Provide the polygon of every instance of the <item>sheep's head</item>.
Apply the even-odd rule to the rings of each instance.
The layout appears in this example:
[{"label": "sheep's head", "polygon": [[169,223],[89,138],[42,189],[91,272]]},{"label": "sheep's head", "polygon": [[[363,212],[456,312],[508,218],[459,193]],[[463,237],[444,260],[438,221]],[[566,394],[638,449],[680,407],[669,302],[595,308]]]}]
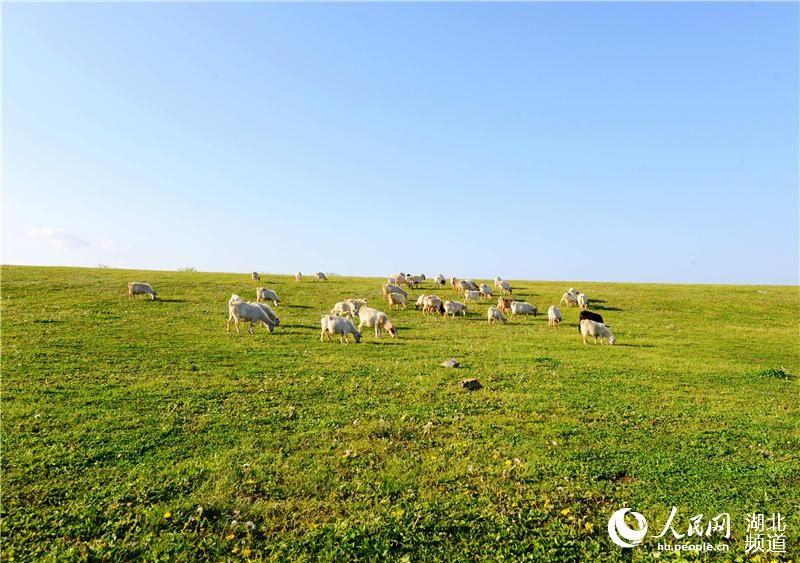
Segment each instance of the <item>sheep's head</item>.
[{"label": "sheep's head", "polygon": [[384,327],[389,333],[392,337],[396,337],[397,335],[397,331],[393,324],[391,322],[387,322]]},{"label": "sheep's head", "polygon": [[357,331],[354,333],[355,343],[360,343],[361,339],[361,332]]},{"label": "sheep's head", "polygon": [[608,342],[610,345],[614,345],[616,341],[616,337],[613,335],[612,335],[608,338]]}]

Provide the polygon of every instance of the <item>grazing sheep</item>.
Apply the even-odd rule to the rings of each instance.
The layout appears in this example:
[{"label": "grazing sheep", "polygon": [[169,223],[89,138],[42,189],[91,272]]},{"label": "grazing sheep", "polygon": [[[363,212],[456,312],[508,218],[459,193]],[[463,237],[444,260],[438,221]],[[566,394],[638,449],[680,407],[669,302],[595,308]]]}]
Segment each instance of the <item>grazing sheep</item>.
[{"label": "grazing sheep", "polygon": [[280,326],[280,320],[276,313],[267,305],[263,303],[250,303],[260,307],[268,316],[275,326]]},{"label": "grazing sheep", "polygon": [[399,293],[388,293],[388,301],[390,308],[397,306],[401,306],[404,310],[406,307],[406,297]]},{"label": "grazing sheep", "polygon": [[456,291],[461,294],[462,294],[470,289],[469,283],[465,280],[460,280],[457,282],[457,286]]},{"label": "grazing sheep", "polygon": [[502,312],[506,313],[510,312],[511,304],[513,300],[512,298],[503,297],[499,297],[496,307],[500,309]]},{"label": "grazing sheep", "polygon": [[386,301],[389,293],[398,293],[404,296],[404,297],[408,297],[408,292],[403,289],[397,285],[391,284],[385,284],[382,286],[383,298]]},{"label": "grazing sheep", "polygon": [[501,280],[500,285],[500,289],[502,294],[511,294],[513,293],[512,289],[510,285],[507,281]]},{"label": "grazing sheep", "polygon": [[327,277],[325,273],[321,272],[317,272],[316,274],[315,272],[315,281],[327,281]]},{"label": "grazing sheep", "polygon": [[578,332],[580,332],[580,322],[585,319],[591,320],[600,323],[604,323],[603,317],[599,314],[586,310],[582,310],[579,315],[579,319]]},{"label": "grazing sheep", "polygon": [[467,285],[467,289],[471,291],[477,291],[479,290],[478,286],[474,281],[470,280],[464,280]]},{"label": "grazing sheep", "polygon": [[578,304],[581,309],[588,309],[588,299],[585,294],[581,293],[580,292],[577,296],[577,298]]},{"label": "grazing sheep", "polygon": [[451,289],[455,292],[459,292],[459,281],[454,275],[450,280]]},{"label": "grazing sheep", "polygon": [[408,274],[406,277],[406,283],[409,287],[413,288],[417,286],[422,284],[422,283],[426,278],[425,274],[418,275],[414,275]]},{"label": "grazing sheep", "polygon": [[568,289],[567,293],[569,293],[578,296],[576,295],[580,292],[575,288],[574,287],[569,289]]},{"label": "grazing sheep", "polygon": [[344,301],[346,302],[337,302],[331,311],[331,316],[335,316],[348,317],[355,318],[356,314],[355,307],[351,303]]},{"label": "grazing sheep", "polygon": [[397,330],[391,322],[386,314],[373,308],[367,307],[362,307],[359,313],[360,322],[358,327],[359,331],[365,325],[368,327],[374,327],[376,337],[381,337],[381,330],[385,330],[393,337],[397,337]]},{"label": "grazing sheep", "polygon": [[502,279],[500,276],[496,276],[494,280],[494,286],[496,289],[500,289],[501,285]]},{"label": "grazing sheep", "polygon": [[486,284],[481,283],[479,287],[479,291],[480,291],[482,297],[489,298],[493,297],[492,296],[492,288]]},{"label": "grazing sheep", "polygon": [[353,322],[349,319],[344,317],[330,315],[326,315],[321,318],[321,335],[320,339],[323,343],[326,337],[330,341],[332,335],[337,334],[341,335],[341,343],[348,344],[348,335],[352,334],[356,343],[360,343],[361,338],[361,334],[356,328]]},{"label": "grazing sheep", "polygon": [[548,310],[548,320],[549,326],[557,326],[561,321],[561,317],[560,310],[555,305],[551,305]]},{"label": "grazing sheep", "polygon": [[580,332],[583,338],[584,344],[587,344],[587,336],[593,337],[596,345],[599,337],[601,345],[603,344],[603,338],[607,339],[608,344],[612,345],[616,342],[616,338],[610,331],[608,325],[587,319],[580,320]]},{"label": "grazing sheep", "polygon": [[240,296],[233,294],[229,301],[229,317],[226,332],[230,335],[230,328],[231,320],[235,321],[236,332],[240,333],[239,323],[242,321],[249,322],[249,333],[253,335],[254,329],[254,323],[261,322],[266,326],[269,332],[273,332],[275,325],[268,313],[264,310],[260,304],[254,303],[247,303],[241,300]]},{"label": "grazing sheep", "polygon": [[271,301],[276,307],[281,302],[277,295],[275,291],[261,287],[257,287],[257,302],[264,301]]},{"label": "grazing sheep", "polygon": [[432,313],[437,312],[443,314],[444,310],[443,304],[441,298],[435,295],[430,295],[424,297],[422,304],[423,313]]},{"label": "grazing sheep", "polygon": [[357,314],[360,309],[360,308],[367,305],[367,300],[365,299],[351,299],[353,298],[345,300],[347,301],[347,302],[352,304],[354,307]]},{"label": "grazing sheep", "polygon": [[538,314],[538,309],[526,302],[511,301],[513,302],[510,304],[511,314],[513,318],[517,315],[525,315],[527,319],[529,314],[533,314],[535,318]]},{"label": "grazing sheep", "polygon": [[302,278],[302,273],[298,271],[295,275],[295,280],[297,283],[301,282]]},{"label": "grazing sheep", "polygon": [[565,292],[562,296],[560,304],[565,304],[569,306],[578,306],[578,300],[576,295],[569,292]]},{"label": "grazing sheep", "polygon": [[489,307],[487,311],[488,322],[491,324],[494,322],[506,323],[506,319],[501,311],[497,308],[493,307]]},{"label": "grazing sheep", "polygon": [[443,315],[450,315],[454,318],[457,314],[461,314],[462,316],[466,316],[467,310],[467,306],[463,303],[455,301],[446,301],[444,304],[444,311]]},{"label": "grazing sheep", "polygon": [[152,286],[146,283],[142,282],[129,282],[128,285],[128,289],[129,297],[132,297],[136,295],[149,295],[151,298],[151,300],[155,300],[157,296],[156,292]]},{"label": "grazing sheep", "polygon": [[476,301],[480,299],[482,294],[478,291],[477,291],[468,290],[464,292],[464,300],[466,301],[470,301],[472,300]]},{"label": "grazing sheep", "polygon": [[446,284],[446,280],[444,276],[442,274],[438,274],[435,279],[435,286],[438,287],[444,288]]},{"label": "grazing sheep", "polygon": [[420,310],[424,306],[424,302],[426,295],[422,293],[417,299],[415,303],[415,309]]},{"label": "grazing sheep", "polygon": [[257,272],[253,272],[251,277],[253,281],[258,282],[260,281],[260,274]]}]

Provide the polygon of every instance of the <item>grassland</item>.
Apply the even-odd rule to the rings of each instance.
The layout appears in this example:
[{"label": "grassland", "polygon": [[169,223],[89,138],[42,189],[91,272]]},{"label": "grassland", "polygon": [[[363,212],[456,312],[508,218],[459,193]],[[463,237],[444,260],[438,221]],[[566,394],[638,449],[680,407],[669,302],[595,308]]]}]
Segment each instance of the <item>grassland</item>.
[{"label": "grassland", "polygon": [[[378,303],[381,279],[333,278],[326,284],[267,275],[260,283],[279,292],[281,325],[272,335],[260,326],[254,335],[225,335],[226,301],[232,292],[255,297],[249,275],[56,268],[2,267],[2,556],[4,560],[142,559],[151,560],[246,559],[307,560],[390,559],[420,561],[489,559],[555,561],[671,559],[670,553],[657,553],[654,538],[626,552],[610,542],[606,527],[611,512],[627,506],[646,515],[653,534],[661,531],[673,504],[679,509],[675,527],[685,532],[691,515],[731,513],[730,559],[744,558],[745,514],[781,512],[786,520],[786,558],[796,558],[800,547],[800,353],[800,294],[796,287],[698,286],[515,281],[516,294],[544,310],[571,284],[586,292],[619,338],[617,346],[583,346],[576,329],[577,310],[562,308],[565,323],[558,329],[548,327],[546,317],[488,326],[483,305],[463,320],[426,317],[411,308],[391,314],[400,328],[398,339],[377,339],[368,331],[360,345],[319,342],[319,317],[341,298],[365,296]],[[127,281],[148,281],[158,289],[160,301],[127,298]],[[485,387],[475,393],[459,389],[458,380],[476,376]],[[451,356],[463,362],[458,370],[438,367]]]}]

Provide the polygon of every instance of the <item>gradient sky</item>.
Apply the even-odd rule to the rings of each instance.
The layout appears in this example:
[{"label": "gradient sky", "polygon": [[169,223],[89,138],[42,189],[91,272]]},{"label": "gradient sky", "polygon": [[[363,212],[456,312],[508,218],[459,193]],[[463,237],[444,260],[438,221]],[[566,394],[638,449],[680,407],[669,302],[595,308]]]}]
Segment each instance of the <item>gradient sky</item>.
[{"label": "gradient sky", "polygon": [[570,280],[797,284],[800,268],[798,3],[344,4],[4,4],[3,9],[3,263],[169,269],[191,265],[203,271],[327,272],[382,276],[398,270],[486,278]]}]

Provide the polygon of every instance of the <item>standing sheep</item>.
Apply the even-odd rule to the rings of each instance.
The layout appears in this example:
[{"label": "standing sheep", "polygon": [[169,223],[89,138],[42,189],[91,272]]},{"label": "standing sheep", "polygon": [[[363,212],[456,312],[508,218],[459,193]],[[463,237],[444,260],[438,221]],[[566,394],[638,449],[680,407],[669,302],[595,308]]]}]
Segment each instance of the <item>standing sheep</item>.
[{"label": "standing sheep", "polygon": [[610,332],[610,328],[608,325],[587,319],[580,320],[580,332],[583,338],[584,344],[587,344],[587,336],[594,337],[594,343],[597,344],[597,339],[600,338],[600,344],[603,345],[603,338],[607,339],[608,344],[611,345],[615,344],[616,340],[615,336]]},{"label": "standing sheep", "polygon": [[527,320],[528,315],[532,313],[535,318],[538,314],[538,309],[526,302],[512,301],[510,306],[512,318],[518,315],[525,315]]},{"label": "standing sheep", "polygon": [[578,300],[576,295],[569,292],[565,292],[562,296],[560,304],[565,304],[570,307],[578,305]]},{"label": "standing sheep", "polygon": [[496,322],[505,323],[506,319],[502,313],[498,308],[493,307],[489,307],[487,311],[487,315],[489,324]]},{"label": "standing sheep", "polygon": [[481,297],[481,292],[477,291],[468,290],[464,292],[464,298],[465,302],[468,301],[478,301]]},{"label": "standing sheep", "polygon": [[512,300],[511,298],[503,297],[499,297],[496,307],[500,309],[504,313],[510,312]]},{"label": "standing sheep", "polygon": [[444,288],[446,284],[446,279],[441,273],[436,276],[435,281],[435,285],[438,289],[438,287]]},{"label": "standing sheep", "polygon": [[383,299],[386,300],[388,299],[388,293],[398,293],[406,297],[408,296],[408,292],[397,285],[391,284],[384,284],[382,287]]},{"label": "standing sheep", "polygon": [[350,317],[354,319],[356,316],[356,312],[355,308],[351,303],[347,302],[337,302],[331,311],[332,316]]},{"label": "standing sheep", "polygon": [[300,283],[302,279],[302,273],[298,271],[295,275],[295,281],[298,283]]},{"label": "standing sheep", "polygon": [[402,307],[404,310],[406,307],[406,297],[399,293],[388,293],[388,303],[391,309],[395,306]]},{"label": "standing sheep", "polygon": [[129,297],[133,297],[136,295],[150,295],[151,300],[155,300],[157,296],[156,292],[153,287],[146,283],[142,282],[130,282],[127,287],[128,287]]},{"label": "standing sheep", "polygon": [[277,307],[280,301],[275,291],[261,287],[257,287],[257,302],[264,301],[270,301]]},{"label": "standing sheep", "polygon": [[588,299],[586,295],[580,292],[577,296],[577,301],[580,308],[584,310],[588,309]]},{"label": "standing sheep", "polygon": [[321,272],[317,272],[316,274],[315,272],[315,281],[327,281],[327,277],[325,273]]},{"label": "standing sheep", "polygon": [[443,313],[444,309],[442,301],[438,296],[434,295],[430,295],[424,297],[422,304],[423,313]]},{"label": "standing sheep", "polygon": [[549,326],[557,326],[561,321],[561,317],[560,310],[555,305],[551,305],[548,310],[548,320]]},{"label": "standing sheep", "polygon": [[454,276],[450,278],[450,283],[452,291],[457,292],[459,291],[459,282],[455,276]]},{"label": "standing sheep", "polygon": [[259,282],[260,280],[260,274],[257,272],[253,272],[251,277],[254,282]]},{"label": "standing sheep", "polygon": [[461,314],[462,316],[466,316],[467,310],[467,306],[463,303],[455,301],[446,301],[444,304],[444,311],[443,316],[450,315],[454,318],[457,314]]},{"label": "standing sheep", "polygon": [[239,325],[241,321],[249,322],[249,333],[254,334],[254,323],[260,322],[266,326],[269,332],[273,332],[275,324],[265,310],[258,304],[243,302],[237,294],[233,294],[229,301],[229,317],[226,330],[227,334],[230,334],[230,325],[232,320],[235,321],[236,334],[240,333]]},{"label": "standing sheep", "polygon": [[360,308],[367,305],[367,300],[365,299],[351,299],[353,298],[345,300],[347,301],[347,302],[352,304],[355,310],[356,314],[359,312]]},{"label": "standing sheep", "polygon": [[502,279],[500,276],[496,276],[494,280],[494,286],[496,289],[500,289],[501,287]]},{"label": "standing sheep", "polygon": [[375,334],[379,339],[382,329],[386,331],[393,337],[397,337],[397,330],[391,322],[386,314],[373,308],[367,307],[362,307],[359,313],[360,322],[358,328],[359,332],[361,330],[362,326],[373,327],[375,328]]},{"label": "standing sheep", "polygon": [[356,328],[353,322],[349,319],[344,317],[330,315],[326,315],[321,318],[321,334],[320,341],[324,342],[326,338],[330,341],[332,335],[337,334],[341,335],[341,343],[348,344],[348,335],[352,334],[356,343],[360,343],[361,338],[361,334]]},{"label": "standing sheep", "polygon": [[511,294],[513,293],[512,289],[510,285],[507,281],[501,280],[500,282],[500,286],[501,294]]},{"label": "standing sheep", "polygon": [[480,291],[482,297],[487,298],[491,298],[492,296],[492,288],[486,284],[482,283],[479,287],[479,291]]}]

